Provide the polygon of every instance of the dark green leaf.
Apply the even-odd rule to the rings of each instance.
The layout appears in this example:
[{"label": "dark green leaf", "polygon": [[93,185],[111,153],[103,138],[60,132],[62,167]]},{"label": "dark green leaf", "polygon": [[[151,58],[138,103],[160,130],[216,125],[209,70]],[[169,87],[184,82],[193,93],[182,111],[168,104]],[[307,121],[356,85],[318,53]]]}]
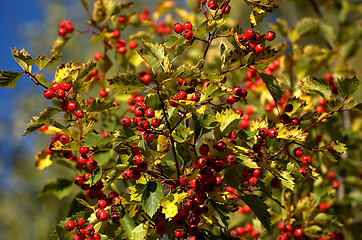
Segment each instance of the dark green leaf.
[{"label": "dark green leaf", "polygon": [[182,143],[187,142],[190,138],[194,132],[194,131],[188,128],[181,124],[181,125],[172,132],[173,139],[177,142]]},{"label": "dark green leaf", "polygon": [[48,193],[54,193],[57,197],[57,198],[61,199],[69,195],[71,192],[73,188],[73,182],[67,179],[58,178],[50,181],[44,186],[43,187],[40,193],[40,195],[42,195]]},{"label": "dark green leaf", "polygon": [[120,218],[120,223],[121,225],[117,230],[115,234],[117,236],[121,235],[118,233],[117,235],[118,230],[120,232],[125,232],[127,236],[128,239],[132,239],[132,234],[133,230],[136,226],[134,220],[127,214],[124,215],[124,216]]},{"label": "dark green leaf", "polygon": [[152,69],[156,69],[160,67],[161,66],[157,59],[154,57],[146,54],[145,50],[143,49],[141,49],[137,51],[140,56],[144,59],[151,68]]},{"label": "dark green leaf", "polygon": [[283,89],[279,82],[278,81],[274,76],[265,74],[263,73],[259,73],[260,76],[264,82],[267,88],[271,94],[276,103],[278,99],[279,100],[280,100],[283,94]]},{"label": "dark green leaf", "polygon": [[224,175],[224,179],[225,183],[234,188],[238,188],[240,186],[241,178],[243,173],[243,169],[241,165],[237,164],[233,164],[235,165],[227,166],[225,169]]},{"label": "dark green leaf", "polygon": [[281,18],[277,18],[275,24],[276,25],[269,25],[272,29],[278,33],[280,33],[283,37],[287,37],[288,35],[289,30],[288,29],[288,24],[285,20]]},{"label": "dark green leaf", "polygon": [[119,93],[132,93],[137,91],[143,88],[145,84],[141,81],[140,77],[136,74],[129,73],[127,74],[121,74],[112,78],[108,79],[107,80],[110,85],[112,89],[119,91]]},{"label": "dark green leaf", "polygon": [[185,40],[185,38],[180,37],[180,38],[176,36],[170,36],[170,38],[165,41],[164,46],[168,48],[171,48],[178,45],[183,44],[184,44]]},{"label": "dark green leaf", "polygon": [[201,70],[196,67],[197,66],[193,66],[185,64],[177,68],[175,72],[172,73],[171,77],[174,78],[199,78],[203,75],[202,74]]},{"label": "dark green leaf", "polygon": [[85,1],[87,0],[81,0],[81,2],[85,9],[88,11],[89,7],[89,4]]},{"label": "dark green leaf", "polygon": [[86,134],[84,138],[84,146],[88,146],[89,147],[97,145],[103,138],[103,136],[102,135],[89,132],[89,133]]},{"label": "dark green leaf", "polygon": [[107,179],[105,184],[104,185],[104,189],[106,189],[111,186],[112,183],[121,176],[122,172],[126,169],[130,167],[129,166],[128,164],[118,164],[114,166],[111,172],[107,174]]},{"label": "dark green leaf", "polygon": [[303,108],[307,105],[305,100],[298,97],[293,96],[293,97],[288,98],[288,99],[285,104],[286,105],[287,105],[291,104],[293,107],[292,111],[289,113],[290,115],[301,110],[303,110]]},{"label": "dark green leaf", "polygon": [[306,17],[299,21],[296,26],[290,34],[290,39],[294,42],[298,40],[299,38],[305,34],[312,33],[317,33],[319,30],[319,23],[317,19],[309,17]]},{"label": "dark green leaf", "polygon": [[270,218],[271,216],[269,212],[268,211],[268,206],[264,203],[263,199],[259,196],[253,195],[244,195],[246,196],[241,196],[240,199],[248,205],[263,225],[268,231],[271,231],[271,225]]},{"label": "dark green leaf", "polygon": [[147,41],[152,39],[153,37],[153,35],[149,32],[144,31],[140,31],[136,33],[129,36],[128,41]]},{"label": "dark green leaf", "polygon": [[354,108],[353,106],[352,110],[357,111],[358,111],[362,112],[362,103],[357,104]]},{"label": "dark green leaf", "polygon": [[30,120],[32,121],[28,124],[27,125],[27,130],[26,128],[24,135],[23,133],[23,137],[33,132],[38,129],[42,126],[52,121],[52,117],[56,114],[60,112],[61,110],[56,108],[50,107],[41,112],[39,116],[35,117],[32,118],[35,120]]},{"label": "dark green leaf", "polygon": [[104,99],[100,99],[96,98],[97,99],[93,99],[87,110],[89,112],[101,112],[113,110],[117,109],[119,106],[114,105],[113,102],[114,101],[109,101]]},{"label": "dark green leaf", "polygon": [[361,83],[361,81],[355,76],[352,78],[341,78],[337,79],[336,84],[337,84],[337,88],[339,92],[343,99],[346,95],[348,96],[352,96],[353,93],[357,90]]},{"label": "dark green leaf", "polygon": [[146,50],[150,52],[157,60],[162,61],[165,56],[165,51],[163,46],[158,44],[154,44],[149,42],[145,42],[144,40],[143,44]]},{"label": "dark green leaf", "polygon": [[229,212],[224,205],[222,205],[211,200],[210,202],[212,206],[216,211],[220,217],[225,227],[228,227],[230,218],[228,215]]},{"label": "dark green leaf", "polygon": [[9,71],[1,70],[0,73],[0,87],[7,87],[11,89],[16,86],[17,81],[22,77],[22,74],[21,73]]},{"label": "dark green leaf", "polygon": [[83,64],[82,65],[78,73],[76,80],[77,82],[82,80],[82,79],[86,77],[96,68],[97,64],[95,61],[88,61],[87,63]]},{"label": "dark green leaf", "polygon": [[162,188],[160,184],[156,182],[150,181],[149,181],[144,189],[143,188],[141,201],[142,207],[147,214],[151,217],[155,214],[160,206],[159,200],[163,197]]}]

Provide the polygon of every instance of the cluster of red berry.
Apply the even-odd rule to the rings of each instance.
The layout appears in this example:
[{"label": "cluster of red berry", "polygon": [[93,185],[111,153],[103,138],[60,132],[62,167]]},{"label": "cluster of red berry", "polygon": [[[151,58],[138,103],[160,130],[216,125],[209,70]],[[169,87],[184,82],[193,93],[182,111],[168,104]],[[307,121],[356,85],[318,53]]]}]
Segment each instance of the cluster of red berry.
[{"label": "cluster of red berry", "polygon": [[333,94],[338,94],[338,90],[335,81],[334,83],[334,78],[333,74],[329,73],[325,75],[325,81],[328,83]]},{"label": "cluster of red berry", "polygon": [[[337,190],[339,188],[340,184],[337,180],[336,182],[337,174],[333,171],[329,171],[327,174],[328,181],[329,180],[332,184],[333,188]],[[335,150],[331,148],[328,148],[330,146],[327,146],[327,147],[328,151],[332,152],[328,149],[330,149],[334,151],[331,153],[335,153]],[[333,144],[335,143],[330,143]]]},{"label": "cluster of red berry", "polygon": [[77,109],[77,105],[74,101],[70,101],[69,99],[69,95],[72,91],[72,87],[70,83],[66,82],[59,83],[55,82],[54,82],[51,87],[51,88],[44,90],[44,97],[48,99],[53,99],[55,96],[61,103],[61,108],[63,111],[67,111],[71,113],[75,112],[75,116],[78,118],[82,118],[84,115],[84,113],[82,109]]},{"label": "cluster of red berry", "polygon": [[240,121],[239,127],[240,129],[244,129],[244,130],[248,128],[249,126],[251,117],[253,113],[253,108],[251,107],[247,107],[245,110],[244,114],[242,115],[242,119]]},{"label": "cluster of red berry", "polygon": [[238,39],[241,44],[245,47],[248,52],[256,52],[254,53],[259,54],[263,53],[264,49],[264,44],[260,43],[263,37],[268,41],[272,41],[275,37],[275,33],[271,31],[267,32],[268,33],[264,36],[260,36],[259,33],[255,32],[254,30],[250,28],[245,31],[245,33],[239,34]]},{"label": "cluster of red berry", "polygon": [[231,105],[238,101],[239,101],[240,98],[244,98],[246,97],[248,93],[245,89],[238,86],[234,86],[236,87],[233,87],[231,93],[236,96],[228,95],[226,99],[227,103]]},{"label": "cluster of red berry", "polygon": [[299,228],[293,229],[295,228],[291,225],[284,222],[280,222],[278,226],[278,230],[283,234],[278,235],[276,239],[277,240],[287,240],[292,239],[293,235],[293,230],[294,230],[294,236],[298,239],[299,239],[303,238],[304,234],[303,233],[303,229]]},{"label": "cluster of red berry", "polygon": [[162,20],[158,22],[153,24],[153,26],[156,30],[157,33],[162,35],[163,34],[167,35],[171,33],[171,27],[168,25],[167,25],[165,20]]},{"label": "cluster of red berry", "polygon": [[230,235],[233,237],[238,238],[243,238],[244,240],[244,236],[247,236],[247,234],[250,234],[251,237],[255,239],[258,239],[260,236],[260,231],[255,229],[254,229],[253,225],[249,223],[250,224],[246,224],[244,227],[240,227],[240,226],[235,229],[230,231]]},{"label": "cluster of red berry", "polygon": [[68,33],[72,33],[74,30],[74,28],[71,21],[67,20],[62,20],[59,25],[60,26],[58,30],[58,34],[63,37],[65,37]]},{"label": "cluster of red berry", "polygon": [[[281,106],[284,110],[285,112],[291,112],[293,108],[289,108],[291,107],[289,105],[286,110],[285,109],[285,102],[290,98],[291,94],[288,92],[284,94],[281,99],[276,102],[273,100],[271,100],[267,105],[266,103],[265,108],[266,112],[271,112],[275,107],[276,109],[277,105]],[[283,116],[283,118],[285,117],[287,121],[285,122],[288,123],[291,119],[291,117],[288,121],[288,114],[287,116]]]},{"label": "cluster of red berry", "polygon": [[101,236],[97,233],[95,233],[95,230],[93,226],[91,225],[86,225],[84,220],[81,218],[77,218],[73,221],[69,221],[65,223],[64,228],[68,231],[72,231],[76,228],[74,236],[73,234],[73,239],[77,239],[94,240],[100,240],[101,238]]},{"label": "cluster of red berry", "polygon": [[[307,167],[309,167],[312,163],[312,158],[309,156],[305,156],[304,153],[303,149],[300,147],[298,147],[294,149],[293,152],[294,157],[299,158],[297,159],[302,158],[302,164]],[[299,168],[298,171],[303,177],[306,177],[307,173],[307,170],[304,168]]]},{"label": "cluster of red berry", "polygon": [[173,28],[174,30],[177,34],[181,34],[188,40],[192,39],[193,38],[192,25],[190,22],[185,22],[184,24],[178,23],[175,24]]},{"label": "cluster of red berry", "polygon": [[218,3],[213,1],[214,0],[208,0],[210,1],[204,0],[198,0],[199,4],[202,6],[207,4],[208,8],[212,10],[216,10],[221,9],[221,12],[224,14],[228,14],[230,12],[231,8],[228,4],[228,2],[226,2],[222,3],[220,7]]}]

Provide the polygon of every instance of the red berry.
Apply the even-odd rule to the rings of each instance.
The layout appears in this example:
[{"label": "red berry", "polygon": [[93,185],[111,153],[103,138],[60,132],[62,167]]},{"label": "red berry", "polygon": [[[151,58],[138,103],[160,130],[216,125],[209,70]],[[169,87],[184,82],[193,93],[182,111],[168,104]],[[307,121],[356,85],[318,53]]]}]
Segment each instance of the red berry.
[{"label": "red berry", "polygon": [[226,162],[230,165],[237,163],[236,162],[236,157],[233,155],[229,154],[226,158]]},{"label": "red berry", "polygon": [[213,0],[209,0],[208,5],[208,7],[212,10],[216,10],[218,8],[218,4],[216,2],[215,4]]},{"label": "red berry", "polygon": [[284,109],[285,112],[292,112],[293,110],[293,105],[291,104],[289,104],[285,106]]},{"label": "red berry", "polygon": [[144,83],[146,85],[150,82],[151,78],[152,77],[148,74],[144,74],[141,78],[141,79]]},{"label": "red berry", "polygon": [[228,14],[230,12],[231,8],[229,5],[225,5],[221,7],[221,10],[223,14]]},{"label": "red berry", "polygon": [[122,23],[126,21],[126,18],[124,16],[120,16],[119,18],[118,16],[118,22]]},{"label": "red berry", "polygon": [[166,232],[166,227],[163,225],[161,225],[157,226],[156,224],[155,233],[161,236],[165,234]]},{"label": "red berry", "polygon": [[83,228],[83,227],[85,224],[84,220],[82,218],[78,218],[74,220],[74,223],[77,228]]},{"label": "red berry", "polygon": [[188,30],[192,31],[192,24],[189,22],[185,22],[182,26],[183,30]]},{"label": "red berry", "polygon": [[307,173],[307,171],[303,168],[299,168],[298,171],[303,177],[306,177]]},{"label": "red berry", "polygon": [[260,232],[257,230],[253,230],[251,233],[252,238],[259,238],[260,236]]},{"label": "red berry", "polygon": [[188,40],[192,39],[193,35],[193,32],[190,30],[186,30],[183,32],[183,36]]},{"label": "red berry", "polygon": [[58,89],[55,93],[55,97],[57,97],[59,99],[64,99],[65,97],[65,91],[62,89]]},{"label": "red berry", "polygon": [[99,220],[103,221],[107,219],[108,217],[108,216],[107,212],[103,209],[98,209],[96,212],[96,216]]},{"label": "red berry", "polygon": [[65,223],[64,227],[67,231],[71,231],[75,228],[75,224],[71,221],[69,221]]},{"label": "red berry", "polygon": [[70,21],[66,21],[65,23],[65,27],[69,33],[73,32],[74,30],[74,28],[71,22]]},{"label": "red berry", "polygon": [[85,166],[88,160],[86,156],[84,156],[80,155],[77,159],[77,163],[81,166]]},{"label": "red berry", "polygon": [[331,181],[335,180],[337,176],[335,172],[333,171],[329,171],[327,174],[327,178]]},{"label": "red berry", "polygon": [[156,128],[160,126],[161,122],[161,120],[157,117],[155,117],[151,119],[151,125]]},{"label": "red berry", "polygon": [[298,158],[302,157],[304,153],[303,149],[299,147],[298,147],[294,149],[293,152],[294,156]]},{"label": "red berry", "polygon": [[257,179],[256,177],[252,177],[248,180],[250,185],[255,186],[256,185],[258,180]]},{"label": "red berry", "polygon": [[145,112],[145,116],[148,118],[153,118],[155,114],[155,113],[154,109],[150,108],[147,108]]},{"label": "red berry", "polygon": [[324,106],[326,104],[326,100],[324,98],[320,98],[318,101],[319,105]]},{"label": "red berry", "polygon": [[332,184],[334,189],[337,190],[339,188],[340,184],[338,181],[333,181]]},{"label": "red berry", "polygon": [[137,43],[134,41],[130,41],[129,44],[130,49],[133,49],[137,47]]},{"label": "red berry", "polygon": [[124,54],[126,51],[126,47],[122,46],[120,47],[119,47],[117,51],[121,54]]},{"label": "red berry", "polygon": [[199,153],[204,156],[207,156],[209,152],[209,148],[207,144],[202,144],[199,148]]},{"label": "red berry", "polygon": [[321,113],[325,112],[324,111],[324,107],[321,105],[320,105],[316,107],[316,112]]},{"label": "red berry", "polygon": [[129,169],[125,169],[122,173],[122,177],[124,180],[128,180],[132,178],[132,171]]},{"label": "red berry", "polygon": [[238,37],[239,42],[244,45],[245,44],[246,44],[248,39],[246,35],[244,34],[240,34]]},{"label": "red berry", "polygon": [[181,175],[179,178],[179,180],[180,184],[186,186],[187,185],[189,180],[187,176],[185,175]]},{"label": "red berry", "polygon": [[207,0],[198,0],[199,4],[203,4],[202,5],[206,4]]},{"label": "red berry", "polygon": [[253,172],[253,176],[257,178],[261,176],[261,170],[259,169],[254,169]]},{"label": "red berry", "polygon": [[75,184],[79,186],[80,186],[84,185],[84,181],[85,182],[83,177],[79,176],[77,176],[74,181]]},{"label": "red berry", "polygon": [[60,85],[61,89],[63,89],[65,91],[69,91],[71,88],[72,87],[70,83],[66,82],[64,82],[60,84],[61,86]]},{"label": "red berry", "polygon": [[178,228],[174,230],[174,233],[175,237],[179,239],[183,239],[185,236],[185,230],[181,228]]},{"label": "red berry", "polygon": [[266,40],[271,41],[273,41],[274,40],[276,35],[275,36],[275,32],[271,31],[268,31],[270,32],[267,32],[265,36]]},{"label": "red berry", "polygon": [[278,230],[281,232],[286,232],[287,228],[286,230],[286,223],[282,222],[281,221],[278,225]]},{"label": "red berry", "polygon": [[303,156],[302,159],[302,163],[306,166],[310,166],[312,164],[312,160],[310,156]]},{"label": "red berry", "polygon": [[273,178],[270,183],[273,188],[278,188],[280,185],[280,180],[277,178]]},{"label": "red berry", "polygon": [[79,109],[75,112],[75,116],[78,118],[83,118],[84,117],[84,113],[83,110]]},{"label": "red berry", "polygon": [[246,232],[251,233],[253,230],[253,226],[250,224],[246,224],[244,228]]},{"label": "red berry", "polygon": [[216,148],[219,152],[223,152],[225,151],[227,146],[225,142],[226,141],[221,140],[216,143]]},{"label": "red berry", "polygon": [[65,37],[67,34],[67,29],[63,27],[60,27],[58,30],[58,34],[63,37]]},{"label": "red berry", "polygon": [[94,59],[97,61],[101,59],[102,57],[102,55],[101,54],[97,52],[97,53],[94,54]]},{"label": "red berry", "polygon": [[87,168],[91,171],[94,171],[97,167],[98,165],[96,161],[91,159],[89,159],[86,163]]},{"label": "red berry", "polygon": [[255,36],[255,31],[254,33],[253,29],[247,29],[245,33],[246,37],[250,39],[253,38],[254,34]]},{"label": "red berry", "polygon": [[198,92],[194,92],[191,97],[190,100],[192,101],[199,102],[201,98],[201,94]]},{"label": "red berry", "polygon": [[199,157],[197,161],[197,165],[201,168],[205,166],[206,166],[207,162],[206,158],[202,157]]},{"label": "red berry", "polygon": [[302,238],[303,236],[303,230],[301,228],[297,228],[296,230],[295,228],[294,235],[294,236],[298,238]]},{"label": "red berry", "polygon": [[235,101],[236,103],[238,99],[232,96],[228,95],[226,99],[227,103],[231,105],[235,103]]},{"label": "red berry", "polygon": [[100,88],[102,89],[99,89],[98,93],[101,98],[103,98],[107,97],[107,92],[104,88]]},{"label": "red berry", "polygon": [[261,54],[264,50],[264,46],[261,44],[257,44],[255,47],[254,51],[258,54]]},{"label": "red berry", "polygon": [[325,75],[325,81],[329,83],[332,83],[334,79],[334,78],[333,74],[329,73]]},{"label": "red berry", "polygon": [[183,25],[180,23],[176,23],[173,28],[174,28],[174,31],[179,34],[180,33],[183,31]]},{"label": "red berry", "polygon": [[55,94],[53,90],[51,89],[46,89],[44,92],[44,94],[45,98],[50,99],[52,99],[53,98]]},{"label": "red berry", "polygon": [[262,138],[266,138],[267,137],[269,133],[267,129],[265,128],[260,128],[259,130],[259,134],[258,135]]},{"label": "red berry", "polygon": [[113,33],[113,38],[114,38],[118,39],[120,36],[120,31],[118,30],[114,30]]},{"label": "red berry", "polygon": [[69,142],[69,136],[66,134],[61,134],[59,139],[61,143],[65,145],[66,144]]}]

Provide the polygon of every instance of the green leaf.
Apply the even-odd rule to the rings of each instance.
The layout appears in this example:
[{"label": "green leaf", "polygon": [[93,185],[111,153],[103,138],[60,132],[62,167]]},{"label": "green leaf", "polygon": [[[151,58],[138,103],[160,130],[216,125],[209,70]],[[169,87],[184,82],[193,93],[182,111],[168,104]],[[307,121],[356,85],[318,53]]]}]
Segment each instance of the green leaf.
[{"label": "green leaf", "polygon": [[288,188],[292,190],[293,192],[294,190],[294,186],[295,184],[293,180],[295,179],[291,176],[291,173],[286,171],[282,171],[281,174],[278,175],[278,177],[280,180],[282,184],[283,185]]},{"label": "green leaf", "polygon": [[217,97],[222,96],[227,94],[226,89],[223,89],[221,88],[217,85],[213,83],[210,83],[203,88],[202,89],[202,95],[200,99],[200,102],[202,102],[206,101],[211,100]]},{"label": "green leaf", "polygon": [[103,138],[103,136],[102,135],[89,132],[89,133],[86,134],[84,138],[84,146],[89,146],[87,147],[96,146]]},{"label": "green leaf", "polygon": [[11,89],[15,86],[17,82],[22,76],[22,74],[17,72],[8,71],[4,70],[0,70],[0,87],[7,87]]},{"label": "green leaf", "polygon": [[89,61],[86,63],[82,64],[75,81],[78,82],[82,80],[86,77],[96,68],[97,64],[97,62],[93,61]]},{"label": "green leaf", "polygon": [[51,55],[52,56],[56,56],[61,49],[63,48],[70,38],[68,37],[58,37],[54,43],[52,48]]},{"label": "green leaf", "polygon": [[357,90],[361,83],[361,81],[355,76],[352,78],[338,78],[336,82],[337,88],[339,92],[343,99],[346,96],[350,96]]},{"label": "green leaf", "polygon": [[322,233],[323,235],[323,230],[320,226],[316,225],[313,225],[309,226],[303,229],[303,233],[307,236],[312,237],[321,237]]},{"label": "green leaf", "polygon": [[180,126],[175,129],[172,133],[172,135],[175,141],[181,143],[187,142],[190,138],[194,132],[194,131],[188,128],[181,124],[180,125]]},{"label": "green leaf", "polygon": [[228,215],[229,212],[224,205],[218,203],[214,201],[210,200],[210,202],[212,206],[216,211],[220,217],[225,227],[228,227],[230,218]]},{"label": "green leaf", "polygon": [[241,165],[239,164],[233,164],[235,165],[227,166],[225,169],[224,176],[224,180],[227,185],[232,187],[233,188],[238,188],[240,185],[240,177],[241,177],[243,173],[243,169]]},{"label": "green leaf", "polygon": [[167,48],[171,48],[178,45],[184,44],[185,40],[185,38],[181,37],[174,36],[170,36],[169,39],[167,39],[163,45]]},{"label": "green leaf", "polygon": [[144,87],[144,83],[141,81],[140,77],[136,74],[130,73],[126,73],[128,74],[121,74],[117,76],[111,78],[107,80],[110,85],[111,88],[118,91],[120,93],[132,93],[138,91]]},{"label": "green leaf", "polygon": [[289,30],[287,21],[286,20],[281,18],[277,18],[275,24],[276,25],[269,24],[269,25],[272,29],[278,33],[280,33],[283,37],[287,37],[288,35]]},{"label": "green leaf", "polygon": [[103,188],[106,189],[111,186],[111,185],[114,181],[120,177],[121,177],[122,172],[126,169],[130,167],[129,166],[128,164],[118,164],[114,166],[111,172],[107,174],[106,178],[107,178]]},{"label": "green leaf", "polygon": [[55,226],[55,231],[58,238],[56,239],[63,240],[67,240],[71,239],[71,238],[74,233],[73,231],[67,231],[64,227],[65,223],[69,221],[73,221],[77,218],[84,218],[85,213],[83,212],[85,211],[80,211],[62,221]]},{"label": "green leaf", "polygon": [[337,220],[335,216],[324,213],[318,213],[314,218],[314,222],[319,225],[331,226],[332,224],[335,227],[342,228],[343,225],[339,222]]},{"label": "green leaf", "polygon": [[262,22],[265,17],[267,14],[267,12],[272,12],[277,6],[274,0],[260,1],[244,0],[252,9],[253,11],[250,16],[250,21],[253,26],[255,26]]},{"label": "green leaf", "polygon": [[[120,218],[120,222],[121,226],[117,229],[117,231],[122,232],[124,231],[126,234],[128,239],[132,239],[133,228],[134,230],[136,226],[134,220],[127,214],[124,215],[124,216]],[[117,234],[116,232],[116,236],[121,234]]]},{"label": "green leaf", "polygon": [[220,130],[224,135],[234,129],[236,129],[241,119],[241,118],[240,114],[236,113],[233,109],[226,109],[221,112],[217,112],[215,116],[215,120],[220,123]]},{"label": "green leaf", "polygon": [[147,63],[151,68],[152,69],[156,69],[160,67],[161,66],[157,59],[154,57],[146,54],[145,50],[143,49],[138,50],[137,52]]},{"label": "green leaf", "polygon": [[132,240],[146,240],[147,238],[149,225],[147,224],[142,223],[133,229],[132,234]]},{"label": "green leaf", "polygon": [[328,100],[329,99],[332,97],[332,93],[330,87],[328,83],[322,79],[320,79],[313,77],[308,77],[301,80],[301,90],[307,93],[311,93],[318,94],[324,98]]},{"label": "green leaf", "polygon": [[301,37],[306,34],[311,33],[317,33],[319,30],[319,23],[317,19],[309,17],[306,17],[299,21],[294,29],[291,31],[290,36],[291,41],[295,42],[296,41]]},{"label": "green leaf", "polygon": [[305,140],[308,135],[308,133],[304,132],[303,131],[300,127],[301,126],[288,125],[284,125],[278,130],[278,134],[277,138],[292,140],[302,141],[306,141]]},{"label": "green leaf", "polygon": [[87,0],[81,0],[81,2],[84,8],[88,11],[89,9],[89,4],[85,1]]},{"label": "green leaf", "polygon": [[129,36],[128,41],[147,41],[153,39],[154,35],[153,35],[149,32],[144,31],[140,31],[136,33]]},{"label": "green leaf", "polygon": [[285,106],[291,104],[293,106],[293,110],[290,112],[288,113],[291,115],[296,112],[303,110],[304,107],[306,107],[306,100],[302,99],[298,97],[292,96],[294,97],[287,98],[289,99],[285,102]]},{"label": "green leaf", "polygon": [[267,88],[270,93],[275,101],[276,102],[282,98],[283,93],[283,89],[279,82],[278,81],[274,76],[265,74],[264,73],[260,73],[259,76],[261,77]]},{"label": "green leaf", "polygon": [[202,75],[202,73],[200,69],[195,66],[193,66],[188,64],[184,64],[180,66],[172,73],[171,77],[174,78],[200,78]]},{"label": "green leaf", "polygon": [[150,52],[157,60],[162,61],[165,56],[165,51],[164,46],[158,44],[154,44],[149,42],[142,41],[144,42],[142,42],[146,50]]},{"label": "green leaf", "polygon": [[45,186],[44,185],[40,193],[40,195],[41,195],[52,192],[57,198],[61,199],[69,195],[71,192],[73,188],[73,182],[67,179],[59,178],[49,181]]},{"label": "green leaf", "polygon": [[90,105],[88,106],[87,111],[90,112],[101,112],[113,110],[117,109],[119,106],[114,105],[113,102],[114,101],[109,101],[104,99],[100,99],[96,98],[97,99],[93,99]]},{"label": "green leaf", "polygon": [[160,206],[160,200],[163,196],[162,189],[161,185],[157,182],[149,181],[144,189],[143,188],[141,201],[142,207],[147,214],[151,217],[155,214]]},{"label": "green leaf", "polygon": [[25,49],[23,49],[20,51],[15,48],[14,50],[11,50],[14,58],[18,63],[20,66],[24,71],[29,71],[29,73],[31,69],[30,67],[36,63],[36,59],[31,58],[31,57],[28,52],[25,51]]},{"label": "green leaf", "polygon": [[243,195],[245,196],[240,196],[240,199],[246,204],[247,204],[260,221],[263,225],[268,231],[271,231],[271,225],[270,218],[271,216],[268,210],[268,206],[266,205],[261,197],[256,195]]},{"label": "green leaf", "polygon": [[23,137],[35,131],[45,124],[47,124],[52,121],[52,117],[56,114],[60,112],[61,110],[56,108],[50,107],[49,107],[42,112],[41,112],[39,116],[35,117],[32,118],[35,120],[31,120],[31,121],[28,125],[27,123],[27,128],[24,133],[23,136]]},{"label": "green leaf", "polygon": [[44,55],[42,55],[37,58],[36,59],[36,63],[39,70],[42,70],[51,66],[58,63],[61,60],[62,56],[62,55],[55,56],[50,59],[49,59]]}]

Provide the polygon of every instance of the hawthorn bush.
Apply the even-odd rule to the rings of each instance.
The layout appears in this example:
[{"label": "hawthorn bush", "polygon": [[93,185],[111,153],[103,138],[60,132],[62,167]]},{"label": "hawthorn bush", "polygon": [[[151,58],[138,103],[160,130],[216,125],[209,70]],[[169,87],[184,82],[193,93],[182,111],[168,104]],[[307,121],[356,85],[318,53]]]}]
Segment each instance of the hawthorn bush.
[{"label": "hawthorn bush", "polygon": [[[50,58],[43,55],[33,59],[25,50],[11,50],[23,72],[1,71],[0,86],[13,88],[23,74],[44,89],[44,97],[49,100],[49,107],[33,118],[27,126],[24,136],[36,131],[51,135],[50,144],[36,155],[36,167],[43,170],[55,162],[74,171],[74,179],[55,178],[43,187],[40,194],[53,193],[61,200],[75,191],[79,192],[70,207],[68,217],[56,225],[52,238],[59,239],[319,239],[358,239],[361,208],[360,121],[362,106],[351,97],[361,83],[347,60],[356,53],[362,31],[358,11],[353,11],[354,3],[331,2],[324,11],[335,8],[342,12],[339,17],[340,24],[337,28],[324,21],[322,11],[314,1],[310,1],[319,18],[305,17],[290,28],[285,20],[278,18],[266,31],[258,25],[279,6],[272,0],[239,2],[250,6],[249,26],[243,28],[228,16],[237,0],[189,0],[190,11],[176,8],[173,1],[161,1],[152,14],[148,8],[136,13],[134,3],[109,0],[96,0],[91,7],[85,0],[81,3],[89,16],[89,22],[83,26],[75,26],[68,20],[60,21],[57,37]],[[53,81],[47,81],[40,71],[60,62],[62,55],[58,53],[69,40],[83,34],[91,35],[90,42],[102,42],[104,51],[94,53],[94,60],[86,63],[62,63],[57,67]],[[312,37],[322,40],[323,44],[316,44]]]}]

